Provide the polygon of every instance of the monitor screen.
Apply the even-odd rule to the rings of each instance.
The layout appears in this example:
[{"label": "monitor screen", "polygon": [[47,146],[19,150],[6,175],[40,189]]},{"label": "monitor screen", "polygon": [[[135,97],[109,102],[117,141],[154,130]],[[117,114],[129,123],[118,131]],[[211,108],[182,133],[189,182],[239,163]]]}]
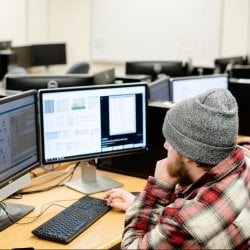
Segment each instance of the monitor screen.
[{"label": "monitor screen", "polygon": [[173,77],[184,76],[187,74],[187,70],[185,64],[181,61],[128,61],[130,62],[126,62],[126,74],[141,74],[150,75],[152,80],[152,81],[157,79],[159,74],[162,74]]},{"label": "monitor screen", "polygon": [[28,74],[23,75],[7,74],[4,79],[4,82],[6,89],[13,90],[19,90],[23,91],[27,90],[34,89],[38,90],[39,89],[59,87],[70,87],[81,86],[92,85],[93,83],[93,76],[86,74],[77,74],[55,75],[26,75]]},{"label": "monitor screen", "polygon": [[170,100],[174,103],[176,103],[187,98],[193,97],[206,91],[211,89],[218,88],[222,88],[227,89],[228,87],[228,75],[226,74],[217,74],[219,75],[213,74],[215,75],[192,76],[188,77],[182,77],[174,78],[170,79]]},{"label": "monitor screen", "polygon": [[169,79],[168,77],[164,77],[162,78],[161,78],[152,82],[148,83],[148,97],[150,101],[168,101],[170,100],[169,83]]},{"label": "monitor screen", "polygon": [[[38,166],[39,162],[39,158],[38,141],[37,137],[38,133],[37,110],[36,106],[37,102],[36,95],[36,91],[28,91],[10,97],[2,98],[0,101],[0,124],[1,128],[0,133],[1,138],[0,155],[0,201],[2,201],[6,198],[20,189],[30,181],[29,171]],[[6,203],[4,211],[0,211],[0,231],[11,224],[12,224],[7,213],[9,213],[14,221],[25,215],[28,212],[34,208],[26,205]]]},{"label": "monitor screen", "polygon": [[32,66],[31,55],[31,53],[30,46],[26,45],[24,46],[16,46],[12,48],[13,51],[15,55],[15,63],[19,66],[26,68],[28,68]]},{"label": "monitor screen", "polygon": [[234,78],[233,80],[232,77],[229,81],[229,89],[233,95],[235,97],[238,104],[239,125],[239,134],[241,135],[245,135],[250,136],[250,123],[249,114],[250,100],[249,96],[250,90],[250,79],[238,79]]},{"label": "monitor screen", "polygon": [[64,43],[52,43],[50,44],[37,44],[31,45],[31,58],[32,66],[41,66],[45,65],[46,66],[51,65],[55,65],[66,64],[67,60],[66,59],[66,44]]},{"label": "monitor screen", "polygon": [[232,67],[229,73],[230,73],[230,77],[232,78],[249,79],[250,79],[250,65],[236,65]]},{"label": "monitor screen", "polygon": [[96,85],[100,85],[111,84],[115,83],[115,69],[113,68],[105,70],[104,70],[93,74],[93,83]]},{"label": "monitor screen", "polygon": [[65,64],[67,63],[66,56],[66,47],[65,43],[53,43],[49,44],[37,44],[31,45],[17,46],[13,47],[13,50],[16,55],[16,60],[18,65],[23,67],[42,66]]},{"label": "monitor screen", "polygon": [[[80,160],[87,159],[96,159],[104,157],[109,157],[146,150],[147,146],[146,112],[147,106],[147,84],[143,83],[125,84],[99,85],[79,88],[49,89],[39,91],[41,135],[42,164],[49,164],[59,162]],[[85,189],[83,193],[89,193]]]}]

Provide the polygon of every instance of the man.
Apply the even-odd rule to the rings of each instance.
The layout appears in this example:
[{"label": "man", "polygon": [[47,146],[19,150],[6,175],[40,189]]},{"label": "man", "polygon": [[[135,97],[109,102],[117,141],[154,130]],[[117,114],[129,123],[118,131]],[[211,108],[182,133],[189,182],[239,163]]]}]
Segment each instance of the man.
[{"label": "man", "polygon": [[[236,101],[228,90],[214,89],[190,99],[185,100],[177,104],[167,112],[163,126],[163,133],[166,140],[164,146],[167,151],[167,157],[157,162],[154,177],[149,177],[144,189],[136,199],[129,192],[119,189],[110,190],[106,195],[107,203],[112,207],[126,210],[125,226],[121,248],[126,249],[250,249],[250,164],[247,163],[250,159],[246,155],[249,151],[236,145],[238,129],[238,110]],[[120,198],[121,202],[117,202],[116,198]]]}]

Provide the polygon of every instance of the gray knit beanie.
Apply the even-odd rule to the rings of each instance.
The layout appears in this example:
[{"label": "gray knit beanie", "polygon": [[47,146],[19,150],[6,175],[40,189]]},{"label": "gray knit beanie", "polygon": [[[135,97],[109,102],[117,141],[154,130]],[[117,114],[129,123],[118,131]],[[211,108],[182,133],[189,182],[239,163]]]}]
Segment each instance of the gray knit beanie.
[{"label": "gray knit beanie", "polygon": [[195,97],[184,100],[178,103],[166,113],[166,114],[163,126],[163,134],[166,139],[175,150],[181,154],[197,162],[207,165],[216,165],[230,155],[235,148],[238,131],[238,108],[236,100],[228,90],[222,89],[213,89]]}]

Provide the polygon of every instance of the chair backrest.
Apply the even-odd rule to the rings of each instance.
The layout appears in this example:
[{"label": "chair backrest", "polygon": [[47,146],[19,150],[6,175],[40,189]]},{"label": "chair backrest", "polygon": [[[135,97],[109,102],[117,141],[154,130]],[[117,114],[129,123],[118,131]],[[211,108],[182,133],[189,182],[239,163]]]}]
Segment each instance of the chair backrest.
[{"label": "chair backrest", "polygon": [[74,64],[71,66],[70,67],[66,72],[66,74],[71,74],[84,73],[88,73],[89,69],[90,66],[88,62],[81,61],[79,62],[78,62]]}]

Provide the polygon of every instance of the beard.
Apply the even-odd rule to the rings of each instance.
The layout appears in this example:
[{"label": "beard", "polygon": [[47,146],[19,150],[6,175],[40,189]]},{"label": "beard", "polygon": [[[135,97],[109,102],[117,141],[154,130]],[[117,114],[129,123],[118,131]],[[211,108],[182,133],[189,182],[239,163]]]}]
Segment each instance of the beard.
[{"label": "beard", "polygon": [[175,161],[170,164],[169,165],[167,169],[169,176],[174,178],[178,178],[179,180],[179,184],[182,186],[186,186],[192,184],[193,182],[189,174],[186,169],[185,164],[180,156],[176,158]]}]

